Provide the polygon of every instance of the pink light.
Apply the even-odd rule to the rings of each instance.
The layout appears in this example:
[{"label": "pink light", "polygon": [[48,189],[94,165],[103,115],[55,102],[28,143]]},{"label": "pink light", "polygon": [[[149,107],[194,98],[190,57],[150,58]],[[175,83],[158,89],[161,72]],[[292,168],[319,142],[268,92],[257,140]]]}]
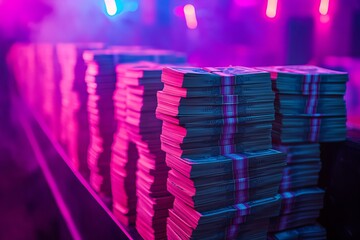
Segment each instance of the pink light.
[{"label": "pink light", "polygon": [[320,18],[320,22],[323,23],[328,23],[330,19],[329,15],[321,15]]},{"label": "pink light", "polygon": [[268,0],[267,5],[266,12],[266,16],[270,18],[275,18],[277,10],[277,4],[278,0]]},{"label": "pink light", "polygon": [[178,6],[174,8],[173,13],[174,11],[175,16],[180,17],[184,17],[184,11],[183,6]]},{"label": "pink light", "polygon": [[188,4],[184,6],[184,11],[186,23],[188,28],[191,29],[196,29],[198,24],[197,21],[196,15],[195,8],[192,4]]},{"label": "pink light", "polygon": [[329,10],[329,0],[321,0],[320,6],[319,7],[319,11],[321,15],[327,15]]},{"label": "pink light", "polygon": [[234,0],[235,4],[240,7],[251,7],[256,6],[257,2],[257,0]]}]

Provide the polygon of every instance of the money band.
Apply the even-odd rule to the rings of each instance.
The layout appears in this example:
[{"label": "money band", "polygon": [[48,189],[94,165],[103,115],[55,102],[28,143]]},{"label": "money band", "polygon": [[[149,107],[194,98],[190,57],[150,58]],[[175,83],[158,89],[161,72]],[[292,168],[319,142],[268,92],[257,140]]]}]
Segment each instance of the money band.
[{"label": "money band", "polygon": [[319,139],[321,124],[321,119],[318,117],[312,117],[310,120],[310,126],[309,141],[312,142],[317,142]]},{"label": "money band", "polygon": [[273,145],[273,148],[284,153],[286,153],[286,163],[289,164],[293,162],[294,161],[292,152],[290,150],[287,146],[283,145]]},{"label": "money band", "polygon": [[295,193],[291,192],[286,192],[281,194],[282,198],[282,205],[281,214],[286,214],[290,213],[293,206],[295,202],[295,197],[296,197]]},{"label": "money band", "polygon": [[304,79],[302,87],[302,92],[307,95],[308,95],[308,98],[306,106],[306,114],[315,114],[317,110],[320,86],[320,80],[319,75],[312,75],[308,74],[304,76]]},{"label": "money band", "polygon": [[235,203],[236,204],[249,201],[249,191],[248,193],[249,186],[249,182],[248,163],[248,159],[246,156],[239,154],[228,154],[224,156],[231,158],[230,159],[232,160],[234,185]]},{"label": "money band", "polygon": [[[320,85],[320,79],[318,74],[313,75],[308,74],[304,76],[303,87],[302,85],[302,90],[304,94],[308,95],[308,98],[305,110],[306,115],[307,114],[316,114],[318,102]],[[315,142],[318,141],[319,137],[320,127],[320,118],[314,117],[312,117],[310,121],[310,130],[309,139],[307,139],[311,142]]]},{"label": "money band", "polygon": [[289,190],[291,183],[291,176],[290,167],[285,167],[283,171],[283,175],[280,186],[280,190],[281,192],[285,192]]},{"label": "money band", "polygon": [[228,230],[227,235],[229,239],[235,239],[238,233],[239,224],[243,223],[245,216],[250,214],[250,207],[245,202],[247,202],[249,198],[249,181],[248,164],[248,160],[246,156],[239,154],[227,154],[226,156],[232,159],[233,171],[234,185],[235,203],[238,205],[235,205],[236,210],[237,210],[234,218]]},{"label": "money band", "polygon": [[231,224],[227,230],[227,239],[236,239],[239,231],[239,225],[242,223],[244,223],[247,215],[250,215],[250,206],[246,203],[241,203],[243,204],[238,204],[233,207],[237,210],[236,211],[235,216]]},{"label": "money band", "polygon": [[237,105],[236,96],[233,96],[235,91],[235,86],[236,82],[235,75],[229,73],[225,73],[221,70],[214,68],[208,67],[210,68],[204,68],[204,70],[217,75],[221,77],[221,94],[223,98],[223,115],[224,119],[223,134],[230,135],[232,136],[231,139],[221,137],[220,142],[221,154],[225,154],[234,153],[236,150],[235,145],[231,144],[233,141],[234,135],[236,132],[236,125],[233,118],[237,116]]},{"label": "money band", "polygon": [[288,221],[289,215],[283,215],[278,218],[280,218],[278,223],[277,226],[277,231],[282,231],[287,228]]}]

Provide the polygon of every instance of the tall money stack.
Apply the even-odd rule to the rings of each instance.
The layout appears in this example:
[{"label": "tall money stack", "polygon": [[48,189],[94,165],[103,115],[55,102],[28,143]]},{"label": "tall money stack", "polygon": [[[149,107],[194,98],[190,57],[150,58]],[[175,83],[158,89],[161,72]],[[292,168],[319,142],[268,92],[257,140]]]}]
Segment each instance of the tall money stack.
[{"label": "tall money stack", "polygon": [[90,130],[90,142],[88,150],[88,166],[90,170],[90,184],[108,205],[111,206],[111,189],[110,170],[111,148],[113,141],[113,136],[116,130],[116,122],[114,118],[114,112],[113,95],[115,90],[116,80],[116,73],[115,69],[117,64],[121,63],[132,62],[143,60],[149,60],[153,56],[141,54],[138,49],[119,47],[115,49],[90,50],[83,52],[83,58],[87,65],[85,80],[87,84],[88,100],[87,107]]},{"label": "tall money stack", "polygon": [[277,194],[279,187],[285,162],[285,154],[271,148],[271,125],[274,118],[274,94],[271,89],[271,82],[269,73],[262,71],[243,67],[209,68],[172,67],[163,69],[162,80],[165,86],[158,94],[157,117],[163,121],[161,138],[162,148],[166,153],[166,162],[170,169],[167,184],[168,190],[175,198],[167,223],[167,238],[172,239],[266,239],[270,217],[278,216],[280,208],[280,196]]},{"label": "tall money stack", "polygon": [[[113,149],[112,170],[112,176],[114,203],[113,208],[116,215],[123,222],[127,224],[132,224],[136,223],[136,227],[140,235],[145,239],[162,239],[166,237],[166,219],[168,215],[168,209],[172,204],[172,196],[167,192],[166,183],[168,169],[165,162],[165,153],[161,151],[160,146],[161,121],[155,118],[155,110],[157,105],[156,96],[156,92],[162,89],[163,85],[161,81],[162,66],[154,63],[148,63],[145,62],[132,65],[118,65],[117,71],[118,75],[117,92],[114,96],[115,104],[119,110],[119,127]],[[124,197],[128,202],[124,205]],[[120,191],[125,194],[116,194]]]},{"label": "tall money stack", "polygon": [[[114,97],[115,110],[118,123],[118,129],[114,141],[111,166],[111,172],[113,191],[113,210],[118,219],[125,224],[130,225],[136,224],[137,230],[144,239],[160,239],[166,237],[166,219],[168,215],[168,208],[172,206],[173,198],[167,191],[166,184],[168,169],[165,162],[165,153],[161,150],[160,137],[162,122],[156,118],[155,111],[157,104],[156,93],[164,87],[161,78],[163,65],[147,62],[135,63],[137,64],[117,65],[117,87]],[[173,52],[172,58],[168,57],[165,61],[174,64],[182,64],[187,60],[184,56]]]},{"label": "tall money stack", "polygon": [[58,61],[57,61],[55,45],[47,43],[39,43],[35,44],[36,78],[36,88],[35,92],[42,98],[38,103],[39,109],[38,113],[40,114],[49,128],[52,134],[55,139],[59,139],[60,133],[60,120],[58,116],[60,115],[61,103],[61,99],[59,86],[60,70]]},{"label": "tall money stack", "polygon": [[114,47],[110,49],[85,51],[83,57],[87,65],[85,80],[87,84],[87,89],[89,96],[87,105],[90,130],[90,142],[88,154],[88,163],[90,171],[90,184],[109,205],[111,205],[111,196],[110,163],[113,140],[113,136],[117,129],[117,123],[114,117],[114,110],[113,95],[116,88],[116,65],[123,63],[133,63],[141,61],[162,62],[171,62],[174,58],[174,53],[169,51],[142,49],[138,47]]},{"label": "tall money stack", "polygon": [[39,95],[40,95],[36,90],[38,89],[36,85],[37,75],[36,77],[37,69],[36,71],[35,52],[35,45],[28,43],[14,43],[8,53],[7,60],[8,66],[12,73],[17,83],[17,88],[27,104],[33,111],[37,107]]},{"label": "tall money stack", "polygon": [[73,167],[80,172],[85,179],[88,179],[89,175],[89,171],[87,163],[87,154],[89,143],[89,128],[87,110],[87,104],[88,96],[85,78],[86,65],[82,57],[84,50],[96,49],[100,49],[104,47],[102,43],[76,44],[68,43],[56,44],[57,57],[60,66],[61,76],[59,83],[61,95],[61,113],[60,117],[61,125],[60,141],[70,158]]},{"label": "tall money stack", "polygon": [[[319,142],[344,141],[346,136],[346,110],[344,96],[348,77],[346,73],[334,71],[312,66],[286,66],[284,67],[273,67],[259,68],[271,72],[273,90],[275,94],[275,120],[273,126],[272,136],[274,148],[287,153],[287,165],[284,170],[280,190],[282,198],[282,208],[279,216],[271,219],[269,237],[275,237],[275,239],[294,239],[292,238],[277,238],[277,237],[296,232],[312,239],[325,239],[316,237],[325,235],[323,229],[317,225],[312,227],[316,222],[323,204],[324,190],[317,187],[321,167]],[[279,230],[284,232],[278,235]]]}]

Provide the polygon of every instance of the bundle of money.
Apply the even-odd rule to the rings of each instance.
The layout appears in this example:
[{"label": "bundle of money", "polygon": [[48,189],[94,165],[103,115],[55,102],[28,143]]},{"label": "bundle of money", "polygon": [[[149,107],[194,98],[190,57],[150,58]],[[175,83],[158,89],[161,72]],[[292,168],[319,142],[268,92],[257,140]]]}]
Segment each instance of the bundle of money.
[{"label": "bundle of money", "polygon": [[276,194],[276,196],[259,200],[247,202],[214,210],[201,212],[197,211],[175,198],[173,209],[171,209],[167,227],[169,240],[170,239],[237,239],[247,235],[255,237],[254,239],[266,239],[266,235],[269,222],[269,218],[278,214],[280,207],[280,196]]},{"label": "bundle of money", "polygon": [[326,234],[326,229],[319,225],[310,225],[302,227],[288,230],[269,235],[267,240],[291,240],[295,239],[302,240],[323,240],[327,239]]},{"label": "bundle of money", "polygon": [[286,163],[287,164],[283,172],[283,176],[280,187],[280,192],[285,192],[290,191],[317,186],[319,178],[319,174],[322,165],[320,159],[320,147],[319,143],[294,143],[290,144],[274,144],[274,149],[276,149],[287,154]]},{"label": "bundle of money", "polygon": [[300,65],[293,66],[263,67],[259,69],[271,72],[272,83],[272,87],[276,95],[275,100],[275,107],[276,113],[275,122],[273,128],[273,140],[280,143],[303,142],[326,142],[343,141],[346,137],[346,110],[344,98],[348,77],[348,73],[330,70],[314,66]]},{"label": "bundle of money", "polygon": [[229,153],[263,150],[271,148],[271,141],[270,134],[274,111],[273,104],[274,95],[271,90],[271,84],[268,73],[262,71],[241,67],[217,68],[204,68],[176,67],[164,69],[162,77],[164,84],[164,90],[158,93],[158,106],[156,110],[157,117],[164,121],[162,135],[162,149],[172,155],[179,157],[196,156],[214,156]]},{"label": "bundle of money", "polygon": [[188,205],[199,211],[205,211],[233,205],[238,203],[271,197],[277,194],[279,187],[279,183],[282,177],[282,172],[285,164],[284,160],[285,154],[271,149],[257,152],[238,154],[230,154],[208,158],[181,159],[167,154],[166,160],[168,165],[171,169],[168,179],[168,189],[176,198],[180,199]]},{"label": "bundle of money", "polygon": [[316,221],[316,219],[319,215],[320,210],[323,206],[323,199],[325,191],[319,188],[306,188],[291,192],[285,192],[281,194],[282,201],[282,205],[279,217],[275,217],[270,220],[270,226],[269,231],[273,232],[277,231],[281,231],[292,228],[300,227],[305,225],[314,224]]}]

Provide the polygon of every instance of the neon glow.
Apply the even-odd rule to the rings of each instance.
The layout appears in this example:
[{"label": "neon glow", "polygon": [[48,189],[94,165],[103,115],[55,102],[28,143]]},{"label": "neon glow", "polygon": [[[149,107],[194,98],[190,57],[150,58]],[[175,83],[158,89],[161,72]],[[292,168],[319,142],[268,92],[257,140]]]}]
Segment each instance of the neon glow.
[{"label": "neon glow", "polygon": [[234,1],[237,6],[242,7],[249,7],[256,6],[257,2],[257,0],[236,0]]},{"label": "neon glow", "polygon": [[277,11],[277,6],[278,0],[268,0],[267,5],[266,12],[266,16],[270,18],[275,18]]},{"label": "neon glow", "polygon": [[321,15],[320,18],[320,22],[323,23],[328,23],[330,19],[329,15]]},{"label": "neon glow", "polygon": [[139,5],[137,1],[135,1],[127,3],[126,8],[126,10],[130,12],[134,12],[138,10]]},{"label": "neon glow", "polygon": [[319,7],[319,11],[321,15],[327,15],[329,10],[329,0],[321,0],[320,6]]},{"label": "neon glow", "polygon": [[116,1],[114,0],[104,0],[105,5],[107,13],[110,16],[114,16],[117,12],[118,9],[117,8]]},{"label": "neon glow", "polygon": [[188,28],[191,29],[196,29],[198,24],[197,21],[195,9],[194,5],[188,4],[184,6],[184,11],[186,23]]},{"label": "neon glow", "polygon": [[184,17],[184,13],[183,6],[178,6],[176,7],[175,7],[173,11],[175,15],[175,16],[180,17]]}]

